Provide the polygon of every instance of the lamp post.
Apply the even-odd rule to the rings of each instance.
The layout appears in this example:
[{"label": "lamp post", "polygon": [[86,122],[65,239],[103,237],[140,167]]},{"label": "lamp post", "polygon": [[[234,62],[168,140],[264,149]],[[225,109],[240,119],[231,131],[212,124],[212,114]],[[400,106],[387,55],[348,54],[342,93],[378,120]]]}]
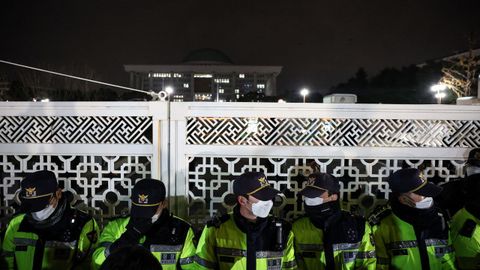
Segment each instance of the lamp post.
[{"label": "lamp post", "polygon": [[442,102],[442,97],[443,99],[446,95],[446,93],[444,92],[447,88],[445,84],[435,84],[430,87],[430,90],[433,92],[435,92],[435,98],[437,98],[437,104],[441,104]]},{"label": "lamp post", "polygon": [[309,90],[306,88],[302,88],[304,89],[301,89],[300,93],[303,97],[303,102],[304,104],[306,100],[306,96],[309,94]]}]

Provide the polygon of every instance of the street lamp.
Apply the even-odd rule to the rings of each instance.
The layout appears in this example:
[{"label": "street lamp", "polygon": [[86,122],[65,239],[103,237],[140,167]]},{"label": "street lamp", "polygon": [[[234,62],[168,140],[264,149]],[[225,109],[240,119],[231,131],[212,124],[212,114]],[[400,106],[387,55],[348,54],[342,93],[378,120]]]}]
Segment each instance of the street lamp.
[{"label": "street lamp", "polygon": [[431,91],[436,93],[435,96],[436,99],[437,97],[437,103],[440,104],[442,103],[442,97],[443,99],[446,95],[446,93],[444,92],[447,88],[448,87],[444,84],[434,84],[436,85],[432,85],[430,88]]},{"label": "street lamp", "polygon": [[309,90],[306,88],[302,88],[304,89],[301,89],[300,93],[303,97],[303,103],[305,103],[306,96],[309,94]]}]

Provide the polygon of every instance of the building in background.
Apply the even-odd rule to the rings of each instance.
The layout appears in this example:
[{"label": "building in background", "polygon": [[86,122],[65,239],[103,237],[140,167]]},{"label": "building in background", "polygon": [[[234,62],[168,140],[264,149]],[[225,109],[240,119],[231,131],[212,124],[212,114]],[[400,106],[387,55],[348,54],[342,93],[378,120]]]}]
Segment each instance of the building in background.
[{"label": "building in background", "polygon": [[173,101],[236,101],[248,93],[259,93],[268,96],[276,96],[276,78],[283,68],[280,66],[259,66],[235,65],[230,58],[220,51],[213,49],[201,49],[189,53],[184,59],[181,64],[173,65],[124,65],[125,71],[130,74],[130,86],[139,89],[157,92],[163,90],[167,86],[171,86],[175,89],[171,97]]}]

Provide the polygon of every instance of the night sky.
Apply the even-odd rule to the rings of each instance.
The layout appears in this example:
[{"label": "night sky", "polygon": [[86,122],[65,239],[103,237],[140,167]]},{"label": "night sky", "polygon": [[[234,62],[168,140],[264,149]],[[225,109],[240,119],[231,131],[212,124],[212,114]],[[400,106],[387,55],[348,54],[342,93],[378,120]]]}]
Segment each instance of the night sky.
[{"label": "night sky", "polygon": [[123,71],[123,64],[175,64],[180,62],[189,51],[200,48],[216,48],[226,53],[236,64],[255,65],[282,65],[284,70],[278,80],[278,88],[285,93],[306,86],[315,91],[328,92],[328,88],[351,77],[359,67],[364,67],[370,76],[386,67],[398,67],[422,62],[467,49],[467,37],[469,32],[474,30],[478,39],[480,27],[480,1],[405,0],[391,1],[387,0],[277,1],[258,0],[254,1],[202,1],[198,0],[114,1],[97,0],[57,1],[32,1],[8,0],[2,2],[0,9],[0,59],[34,65],[70,65],[76,63],[86,64],[96,70],[102,80],[120,84],[128,84],[128,74]]}]

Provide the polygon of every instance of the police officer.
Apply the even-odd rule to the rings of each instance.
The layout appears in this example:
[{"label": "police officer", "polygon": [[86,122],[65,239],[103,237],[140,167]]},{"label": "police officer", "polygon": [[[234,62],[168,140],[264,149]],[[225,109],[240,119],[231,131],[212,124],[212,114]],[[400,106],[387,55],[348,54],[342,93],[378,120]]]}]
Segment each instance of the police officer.
[{"label": "police officer", "polygon": [[480,174],[480,148],[475,148],[470,151],[469,154],[467,161],[466,168],[466,175],[469,176],[476,174]]},{"label": "police officer", "polygon": [[152,253],[160,262],[164,269],[194,269],[193,262],[195,251],[195,247],[193,242],[194,234],[190,224],[183,220],[171,214],[168,210],[167,206],[165,185],[160,180],[152,179],[144,179],[139,181],[134,185],[131,198],[132,206],[130,216],[118,218],[110,221],[104,229],[99,240],[99,246],[93,254],[94,268],[98,268],[111,253],[123,247],[135,245],[141,245]]},{"label": "police officer", "polygon": [[[440,208],[447,214],[447,217],[450,221],[454,214],[465,206],[466,202],[466,193],[469,189],[465,187],[466,183],[466,178],[455,180],[451,180],[441,185],[442,189],[441,194],[434,199],[436,205]],[[480,174],[480,148],[475,148],[470,151],[468,157],[467,162],[465,166],[465,171],[466,177],[468,177],[476,174]]]},{"label": "police officer", "polygon": [[9,223],[3,244],[3,251],[9,269],[89,269],[90,265],[91,253],[95,248],[98,232],[98,227],[94,219],[85,213],[72,208],[59,187],[54,172],[44,170],[36,172],[26,177],[21,183],[20,197],[22,209],[27,213],[16,215]]},{"label": "police officer", "polygon": [[257,269],[296,269],[293,242],[293,234],[287,223],[268,215],[273,205],[273,199],[280,192],[271,187],[264,174],[257,172],[246,172],[233,182],[233,191],[237,199],[237,204],[234,208],[232,213],[227,214],[208,222],[203,231],[197,247],[196,262],[198,269],[231,269],[235,270],[244,269],[250,270]]},{"label": "police officer", "polygon": [[390,203],[391,210],[383,215],[375,226],[374,231],[377,259],[377,269],[454,269],[455,256],[449,237],[449,229],[446,221],[439,209],[433,205],[433,198],[440,193],[441,188],[427,181],[422,172],[413,168],[408,168],[397,171],[390,176],[389,183],[392,191]]},{"label": "police officer", "polygon": [[480,269],[480,198],[479,194],[480,188],[480,173],[469,175],[466,180],[466,205],[454,215],[451,225],[451,235],[458,265],[460,269]]},{"label": "police officer", "polygon": [[373,236],[369,225],[364,218],[352,214],[341,210],[339,199],[340,187],[338,180],[330,174],[322,173],[316,173],[309,176],[308,183],[299,194],[304,196],[304,203],[305,215],[294,222],[292,228],[295,238],[295,250],[299,268],[315,270],[328,269],[375,269],[375,248],[371,240]]}]

